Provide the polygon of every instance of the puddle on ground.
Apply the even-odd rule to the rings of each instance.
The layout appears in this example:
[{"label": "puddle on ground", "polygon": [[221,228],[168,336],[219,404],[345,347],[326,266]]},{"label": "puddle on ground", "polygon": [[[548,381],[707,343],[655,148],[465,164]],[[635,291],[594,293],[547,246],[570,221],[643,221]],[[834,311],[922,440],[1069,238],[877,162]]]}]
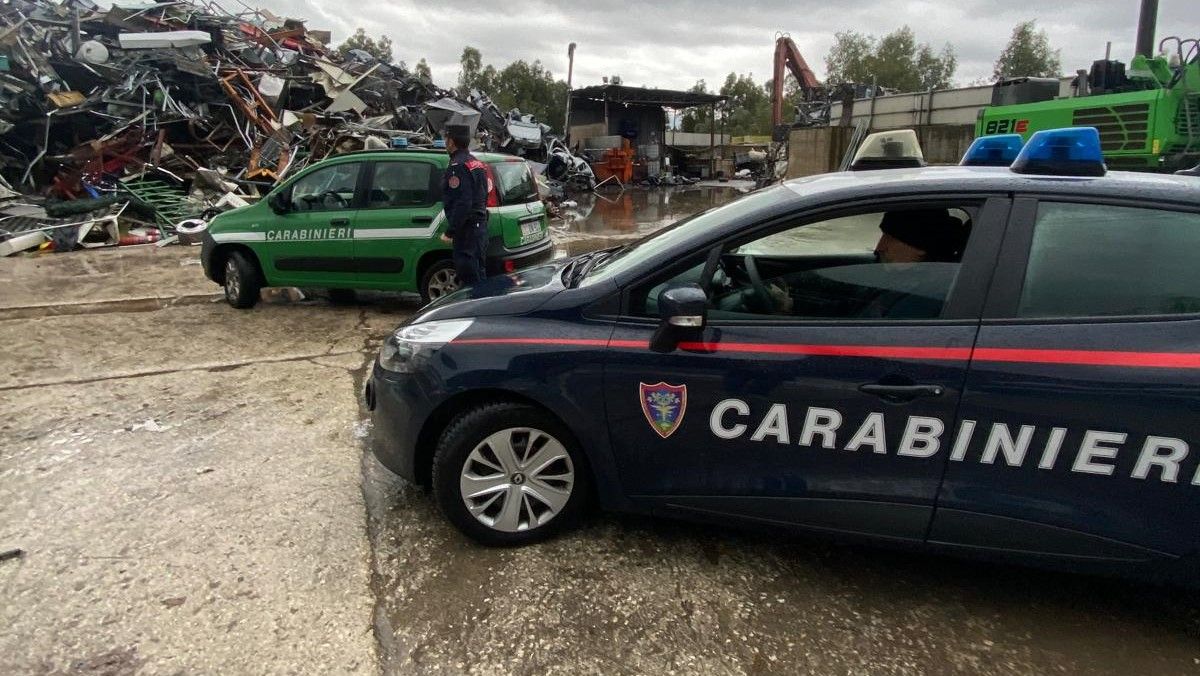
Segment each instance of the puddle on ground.
[{"label": "puddle on ground", "polygon": [[569,196],[569,202],[574,202],[575,206],[562,207],[562,218],[551,222],[551,226],[556,248],[556,257],[574,255],[635,240],[688,216],[732,201],[746,193],[738,188],[721,186],[690,186],[686,187],[645,189],[627,189],[622,192],[581,193]]}]

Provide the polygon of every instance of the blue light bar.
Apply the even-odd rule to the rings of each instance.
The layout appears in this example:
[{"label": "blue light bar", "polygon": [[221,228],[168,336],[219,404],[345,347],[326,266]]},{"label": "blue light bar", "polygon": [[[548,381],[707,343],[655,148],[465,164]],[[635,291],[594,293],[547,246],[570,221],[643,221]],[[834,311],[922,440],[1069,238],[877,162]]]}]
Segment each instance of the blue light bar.
[{"label": "blue light bar", "polygon": [[433,141],[433,148],[439,149],[443,149],[446,147],[446,143],[445,139],[438,138]]},{"label": "blue light bar", "polygon": [[973,141],[960,162],[960,166],[991,166],[1006,167],[1010,166],[1019,154],[1024,144],[1022,137],[1018,134],[1005,134],[979,137]]},{"label": "blue light bar", "polygon": [[1106,172],[1098,131],[1093,127],[1075,127],[1040,131],[1032,136],[1011,166],[1011,170],[1016,173],[1061,176],[1103,176]]},{"label": "blue light bar", "polygon": [[401,149],[408,148],[409,144],[409,139],[405,137],[395,137],[391,139],[391,146],[394,148]]}]

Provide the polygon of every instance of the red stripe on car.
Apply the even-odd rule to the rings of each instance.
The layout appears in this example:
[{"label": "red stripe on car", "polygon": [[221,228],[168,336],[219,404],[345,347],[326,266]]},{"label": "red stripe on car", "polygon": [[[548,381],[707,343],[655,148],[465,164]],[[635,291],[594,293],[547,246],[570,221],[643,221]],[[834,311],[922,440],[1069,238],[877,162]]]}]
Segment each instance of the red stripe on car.
[{"label": "red stripe on car", "polygon": [[1200,353],[1141,352],[1082,350],[1023,349],[1018,348],[975,348],[972,358],[977,361],[1012,363],[1040,363],[1159,368],[1182,368],[1191,369],[1200,368]]},{"label": "red stripe on car", "polygon": [[[971,361],[1001,363],[1014,363],[1200,369],[1200,353],[1147,352],[1009,348],[987,348],[812,344],[721,342],[685,342],[677,344],[680,350],[707,353],[737,353],[931,360],[938,361]],[[454,340],[455,345],[511,344],[648,349],[648,341],[556,338],[476,338]]]}]

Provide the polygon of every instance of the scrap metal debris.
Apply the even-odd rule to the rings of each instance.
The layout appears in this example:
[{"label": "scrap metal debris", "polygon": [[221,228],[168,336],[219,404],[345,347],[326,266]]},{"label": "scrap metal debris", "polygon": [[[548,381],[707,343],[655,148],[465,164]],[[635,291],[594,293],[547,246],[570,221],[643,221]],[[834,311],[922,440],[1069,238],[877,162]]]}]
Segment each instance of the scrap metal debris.
[{"label": "scrap metal debris", "polygon": [[[330,32],[309,29],[304,21],[237,3],[235,11],[205,0],[118,0],[105,10],[90,0],[11,0],[0,5],[0,255],[36,248],[61,250],[128,243],[194,241],[198,223],[225,209],[255,201],[280,180],[329,155],[368,148],[431,146],[447,124],[469,124],[481,148],[517,154],[545,164],[548,177],[566,189],[592,189],[596,184],[590,166],[550,133],[550,128],[518,110],[502,112],[484,92],[454,92],[356,49],[342,55],[329,46]],[[64,213],[59,205],[81,203]]]}]

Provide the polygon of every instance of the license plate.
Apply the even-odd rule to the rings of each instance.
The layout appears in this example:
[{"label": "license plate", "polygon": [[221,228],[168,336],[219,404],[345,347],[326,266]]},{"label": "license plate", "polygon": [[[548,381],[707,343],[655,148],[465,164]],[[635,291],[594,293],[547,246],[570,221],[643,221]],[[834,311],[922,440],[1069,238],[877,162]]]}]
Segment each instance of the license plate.
[{"label": "license plate", "polygon": [[540,221],[528,221],[530,222],[521,223],[521,231],[522,239],[535,235],[541,234],[541,225]]}]

